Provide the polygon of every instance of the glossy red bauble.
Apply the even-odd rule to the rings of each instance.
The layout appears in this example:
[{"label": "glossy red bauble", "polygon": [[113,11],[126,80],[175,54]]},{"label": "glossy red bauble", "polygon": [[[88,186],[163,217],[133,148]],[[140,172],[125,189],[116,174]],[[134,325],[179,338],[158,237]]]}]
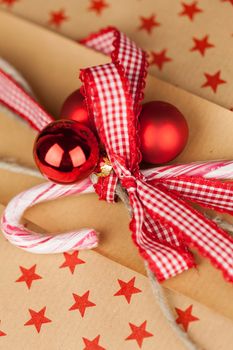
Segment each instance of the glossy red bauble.
[{"label": "glossy red bauble", "polygon": [[61,118],[74,120],[84,124],[89,127],[91,128],[92,127],[91,122],[89,119],[88,113],[84,98],[79,89],[77,90],[76,90],[67,97],[61,109],[60,116]]},{"label": "glossy red bauble", "polygon": [[63,184],[67,184],[74,183],[86,177],[92,173],[97,164],[99,155],[99,148],[96,138],[90,129],[84,125],[75,121],[69,120],[60,120],[51,123],[42,130],[35,141],[34,150],[34,156],[36,164],[43,175],[52,181]]},{"label": "glossy red bauble", "polygon": [[152,101],[143,105],[141,113],[139,117],[140,129],[141,152],[143,161],[153,164],[161,164],[169,162],[179,155],[186,145],[188,138],[188,126],[184,117],[176,107],[166,102],[158,101]]}]

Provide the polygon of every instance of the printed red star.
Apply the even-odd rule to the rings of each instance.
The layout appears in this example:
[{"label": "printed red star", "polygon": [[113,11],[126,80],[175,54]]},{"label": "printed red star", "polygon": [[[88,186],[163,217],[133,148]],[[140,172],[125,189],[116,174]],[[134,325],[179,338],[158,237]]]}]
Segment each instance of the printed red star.
[{"label": "printed red star", "polygon": [[128,304],[130,303],[133,294],[136,294],[141,292],[141,290],[140,289],[134,286],[135,282],[135,277],[132,278],[132,279],[127,282],[121,281],[123,280],[118,279],[118,282],[121,288],[113,295],[116,296],[124,296]]},{"label": "printed red star", "polygon": [[46,306],[39,311],[37,312],[31,309],[29,309],[29,312],[31,316],[31,319],[27,321],[24,325],[25,326],[34,325],[38,333],[40,333],[41,328],[42,324],[47,323],[53,322],[50,319],[45,316],[46,308]]},{"label": "printed red star", "polygon": [[63,254],[65,258],[65,259],[64,263],[59,267],[62,268],[68,267],[73,275],[76,265],[83,264],[86,262],[78,258],[79,251],[75,251],[71,253],[64,252]]},{"label": "printed red star", "polygon": [[179,13],[180,16],[188,16],[191,21],[193,20],[195,15],[198,13],[200,13],[204,11],[197,6],[197,1],[192,2],[194,3],[187,4],[182,2],[183,9],[182,12]]},{"label": "printed red star", "polygon": [[202,38],[203,39],[198,39],[194,37],[193,36],[194,46],[189,50],[192,51],[199,51],[202,56],[206,55],[205,54],[206,49],[215,47],[216,46],[208,41],[209,37],[208,35],[207,35]]},{"label": "printed red star", "polygon": [[129,323],[130,329],[131,327],[132,333],[125,339],[128,340],[136,340],[137,343],[140,348],[141,348],[144,340],[144,338],[152,337],[154,335],[146,330],[146,325],[147,321],[145,321],[139,326],[137,326],[131,323]]},{"label": "printed red star", "polygon": [[88,300],[90,291],[88,291],[81,296],[77,295],[78,294],[73,293],[73,295],[75,302],[69,309],[70,311],[73,310],[78,310],[80,313],[82,317],[84,317],[86,309],[86,308],[95,306],[97,305],[89,300],[89,298]]},{"label": "printed red star", "polygon": [[96,13],[97,15],[101,15],[103,10],[109,7],[109,4],[104,0],[91,0],[91,1],[90,5],[88,9],[91,11],[97,12]]},{"label": "printed red star", "polygon": [[107,350],[99,344],[100,336],[99,334],[97,337],[92,340],[90,340],[86,338],[83,337],[83,341],[85,345],[85,349],[84,347],[83,350]]},{"label": "printed red star", "polygon": [[186,310],[182,310],[178,308],[175,308],[176,311],[178,316],[176,320],[177,325],[178,324],[181,324],[186,332],[188,331],[189,323],[199,320],[200,319],[193,315],[192,316],[192,311],[193,305],[190,305]]},{"label": "printed red star", "polygon": [[233,0],[222,0],[222,2],[229,2],[233,7]]},{"label": "printed red star", "polygon": [[216,93],[218,86],[218,85],[226,83],[226,81],[220,78],[220,74],[221,74],[220,70],[214,74],[210,75],[212,74],[204,73],[204,74],[206,78],[206,82],[201,86],[202,88],[206,87],[210,87],[213,91],[215,93]]},{"label": "printed red star", "polygon": [[55,11],[51,11],[50,14],[50,19],[48,23],[51,25],[53,25],[57,27],[57,28],[61,26],[63,23],[63,22],[68,20],[68,18],[65,14],[65,12],[62,8],[61,10]]},{"label": "printed red star", "polygon": [[33,281],[36,280],[41,279],[43,278],[39,275],[35,273],[36,265],[36,264],[29,268],[28,269],[21,266],[20,265],[20,269],[22,273],[22,275],[14,282],[25,282],[28,288],[29,289],[30,289]]},{"label": "printed red star", "polygon": [[6,334],[0,330],[0,338],[2,336],[6,336]]},{"label": "printed red star", "polygon": [[1,0],[0,3],[5,5],[9,7],[11,7],[19,0]]},{"label": "printed red star", "polygon": [[172,61],[172,59],[166,55],[167,50],[165,49],[159,52],[151,51],[152,59],[150,63],[150,65],[155,65],[160,69],[158,70],[162,70],[163,66],[166,62],[168,62]]},{"label": "printed red star", "polygon": [[152,16],[146,17],[141,16],[140,18],[141,24],[138,29],[140,30],[144,30],[149,34],[151,34],[154,27],[160,26],[160,23],[156,21],[156,16],[154,14],[150,15]]},{"label": "printed red star", "polygon": [[6,332],[5,334],[4,332],[0,330],[0,337],[5,336],[6,336]]}]

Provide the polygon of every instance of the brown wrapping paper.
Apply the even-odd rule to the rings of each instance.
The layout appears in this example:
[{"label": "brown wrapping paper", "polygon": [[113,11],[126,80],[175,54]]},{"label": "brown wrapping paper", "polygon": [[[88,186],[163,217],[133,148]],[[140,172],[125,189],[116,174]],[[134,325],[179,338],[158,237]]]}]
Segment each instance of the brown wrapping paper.
[{"label": "brown wrapping paper", "polygon": [[[232,94],[233,84],[233,66],[230,59],[233,55],[232,34],[232,0],[202,0],[195,3],[191,0],[182,1],[160,0],[87,0],[48,0],[23,0],[11,1],[12,5],[7,5],[10,0],[1,0],[0,8],[11,12],[40,25],[75,40],[81,39],[90,33],[95,32],[109,24],[117,27],[124,32],[141,47],[150,53],[150,73],[162,79],[229,109],[233,109],[233,98]],[[215,93],[210,86],[201,87],[206,82],[205,73],[212,75],[219,71],[220,78],[226,82],[217,86]],[[182,15],[186,6],[188,10]],[[54,13],[59,19],[54,18]]]},{"label": "brown wrapping paper", "polygon": [[[63,100],[68,94],[79,86],[78,74],[79,68],[106,62],[108,58],[47,30],[5,13],[0,13],[0,54],[22,72],[33,88],[40,100],[53,115],[57,115]],[[96,196],[90,195],[80,198],[68,198],[57,202],[42,204],[26,213],[26,217],[38,225],[49,231],[59,231],[93,225],[102,235],[98,251],[109,258],[140,273],[144,273],[143,263],[131,241],[128,225],[128,215],[122,203],[111,205],[98,201]],[[233,121],[231,112],[157,79],[149,75],[147,83],[145,100],[161,99],[175,104],[186,116],[190,130],[189,142],[185,150],[176,161],[181,162],[210,159],[232,158],[232,139]],[[220,272],[215,270],[206,260],[197,255],[198,270],[191,270],[164,283],[166,287],[176,290],[216,310],[229,318],[233,318],[233,305],[228,303],[232,296],[232,287],[223,280]],[[32,153],[32,145],[35,134],[24,124],[1,113],[0,118],[0,157],[13,157],[24,164],[33,166]],[[0,200],[4,205],[16,193],[37,183],[38,180],[23,176],[0,171]]]},{"label": "brown wrapping paper", "polygon": [[[150,335],[144,338],[138,334],[138,341],[142,340],[142,350],[162,349],[185,350],[184,346],[172,330],[156,302],[147,278],[136,272],[112,261],[93,251],[87,251],[79,252],[78,258],[84,262],[76,266],[72,275],[68,267],[61,267],[64,262],[63,254],[49,255],[41,255],[29,254],[21,250],[13,248],[1,234],[0,239],[1,274],[0,285],[0,294],[1,298],[0,309],[1,320],[0,327],[0,337],[1,349],[8,350],[29,350],[33,349],[40,350],[48,349],[53,350],[63,349],[76,350],[135,350],[140,348],[135,339],[125,340],[131,335],[130,323],[138,327],[146,321],[146,330]],[[184,311],[191,308],[191,321],[187,323],[185,318],[181,319],[183,325],[187,324],[187,329],[191,338],[202,348],[214,350],[228,350],[233,341],[232,326],[232,321],[224,317],[187,297],[174,292],[167,291],[166,296],[176,319],[178,315],[177,309]],[[29,309],[37,312],[45,307],[45,316],[50,321],[42,324],[38,334],[34,325],[23,326],[31,319]],[[114,296],[120,290],[119,279],[127,282],[134,279],[138,292],[133,294],[129,304],[123,294]],[[81,315],[78,308],[70,309],[74,302],[73,294],[83,295],[89,290],[88,300],[95,304],[85,309],[83,317]],[[24,281],[18,281],[22,275],[20,266],[26,268],[35,267],[35,273],[41,278],[32,280],[30,290]],[[90,341],[99,336],[98,345],[102,347],[85,347],[84,338]],[[4,208],[0,205],[0,214]],[[2,332],[7,335],[2,336]]]}]

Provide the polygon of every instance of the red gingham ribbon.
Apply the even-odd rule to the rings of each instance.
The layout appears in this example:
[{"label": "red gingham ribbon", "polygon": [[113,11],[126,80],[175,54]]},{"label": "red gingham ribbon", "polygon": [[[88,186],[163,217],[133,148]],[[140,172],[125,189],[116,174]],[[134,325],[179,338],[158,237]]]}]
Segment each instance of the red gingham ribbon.
[{"label": "red gingham ribbon", "polygon": [[146,71],[146,54],[122,33],[113,28],[108,28],[84,40],[85,45],[110,55],[113,62],[106,64],[85,69],[81,72],[89,113],[93,116],[100,136],[114,169],[114,174],[106,178],[102,178],[96,188],[101,198],[112,201],[114,197],[117,178],[121,183],[122,187],[127,190],[132,210],[132,220],[130,224],[133,239],[141,254],[148,262],[160,281],[175,275],[195,265],[193,258],[187,247],[194,246],[216,266],[222,270],[225,277],[228,281],[233,281],[233,239],[210,220],[187,204],[183,199],[194,201],[204,206],[232,214],[232,205],[233,185],[211,180],[186,176],[150,181],[139,170],[140,155],[138,146],[137,127],[137,118],[140,111],[140,102],[143,97],[142,93]]},{"label": "red gingham ribbon", "polygon": [[[83,70],[81,75],[84,85],[89,112],[94,118],[100,136],[115,170],[107,178],[101,178],[95,189],[100,197],[109,201],[114,201],[116,185],[119,180],[128,193],[133,215],[130,225],[133,239],[141,254],[148,262],[160,281],[175,275],[195,265],[192,255],[188,250],[188,246],[194,246],[217,267],[222,270],[226,279],[233,282],[233,239],[214,223],[187,204],[186,200],[192,201],[209,208],[232,214],[233,208],[233,184],[215,180],[233,177],[232,161],[214,161],[206,163],[168,166],[145,170],[142,174],[139,169],[140,156],[137,133],[137,118],[140,111],[140,103],[143,98],[143,91],[147,65],[145,53],[123,34],[113,28],[108,28],[82,41],[86,45],[112,56],[112,63]],[[73,186],[52,185],[53,195],[50,194],[51,188],[49,184],[32,189],[14,198],[6,209],[2,226],[3,230],[12,243],[22,247],[22,243],[31,251],[27,244],[33,242],[34,251],[41,253],[96,246],[97,242],[96,234],[91,229],[82,232],[85,245],[80,244],[78,232],[66,234],[60,240],[51,235],[43,239],[42,235],[33,237],[33,232],[29,232],[19,224],[21,212],[33,203],[38,196],[47,200],[54,197],[84,192],[83,188],[91,190],[90,184],[81,183]],[[0,71],[0,102],[26,120],[35,130],[40,130],[53,120],[14,80],[2,71]],[[17,215],[12,212],[12,207],[17,209]],[[18,234],[13,233],[18,230]]]},{"label": "red gingham ribbon", "polygon": [[10,76],[1,69],[0,70],[0,103],[4,104],[8,108],[14,112],[28,122],[34,129],[38,131],[44,128],[50,122],[54,121],[54,118],[48,115],[45,111],[19,84]]}]

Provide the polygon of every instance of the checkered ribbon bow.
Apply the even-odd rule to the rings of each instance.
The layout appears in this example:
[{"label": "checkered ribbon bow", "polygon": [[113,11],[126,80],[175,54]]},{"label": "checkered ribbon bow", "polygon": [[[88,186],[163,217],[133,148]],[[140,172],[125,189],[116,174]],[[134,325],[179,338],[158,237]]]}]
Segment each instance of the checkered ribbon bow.
[{"label": "checkered ribbon bow", "polygon": [[113,28],[109,28],[84,40],[86,45],[111,56],[113,62],[82,70],[81,75],[90,115],[94,118],[96,126],[114,170],[110,176],[99,179],[96,190],[100,197],[110,202],[114,200],[117,181],[127,190],[132,211],[132,220],[130,224],[133,239],[144,259],[146,259],[160,281],[175,275],[195,265],[193,258],[187,247],[192,246],[198,249],[200,253],[210,259],[213,264],[222,270],[226,279],[233,282],[233,241],[231,237],[209,220],[190,206],[184,200],[190,200],[211,208],[232,214],[233,204],[233,185],[199,177],[181,176],[172,176],[168,178],[157,178],[156,173],[151,170],[142,174],[139,170],[140,153],[139,152],[137,130],[137,118],[140,111],[140,102],[143,97],[144,80],[146,75],[146,54],[122,33]]},{"label": "checkered ribbon bow", "polygon": [[[233,183],[217,181],[221,179],[233,178],[233,161],[216,161],[159,167],[141,172],[139,168],[140,156],[137,132],[137,120],[143,95],[147,65],[145,53],[140,49],[123,34],[113,28],[108,28],[82,41],[86,45],[111,56],[112,62],[107,64],[86,69],[80,72],[90,116],[94,118],[99,135],[105,147],[114,170],[108,177],[100,178],[95,188],[101,199],[114,202],[116,186],[119,181],[128,194],[132,212],[132,219],[130,225],[133,239],[141,254],[161,281],[177,274],[195,265],[192,255],[188,250],[189,245],[195,247],[217,267],[221,269],[227,281],[233,281],[233,239],[213,222],[191,207],[185,200],[195,202],[202,206],[233,215]],[[89,249],[97,246],[99,236],[93,229],[87,228],[57,235],[45,233],[37,233],[24,226],[20,220],[25,210],[40,202],[79,193],[89,193],[94,191],[92,181],[88,178],[75,184],[69,185],[58,185],[49,181],[19,194],[10,201],[1,217],[1,229],[11,243],[25,250],[36,253],[52,253],[80,249]],[[0,70],[0,102],[25,120],[36,130],[40,130],[54,119],[50,116],[10,76]]]}]

